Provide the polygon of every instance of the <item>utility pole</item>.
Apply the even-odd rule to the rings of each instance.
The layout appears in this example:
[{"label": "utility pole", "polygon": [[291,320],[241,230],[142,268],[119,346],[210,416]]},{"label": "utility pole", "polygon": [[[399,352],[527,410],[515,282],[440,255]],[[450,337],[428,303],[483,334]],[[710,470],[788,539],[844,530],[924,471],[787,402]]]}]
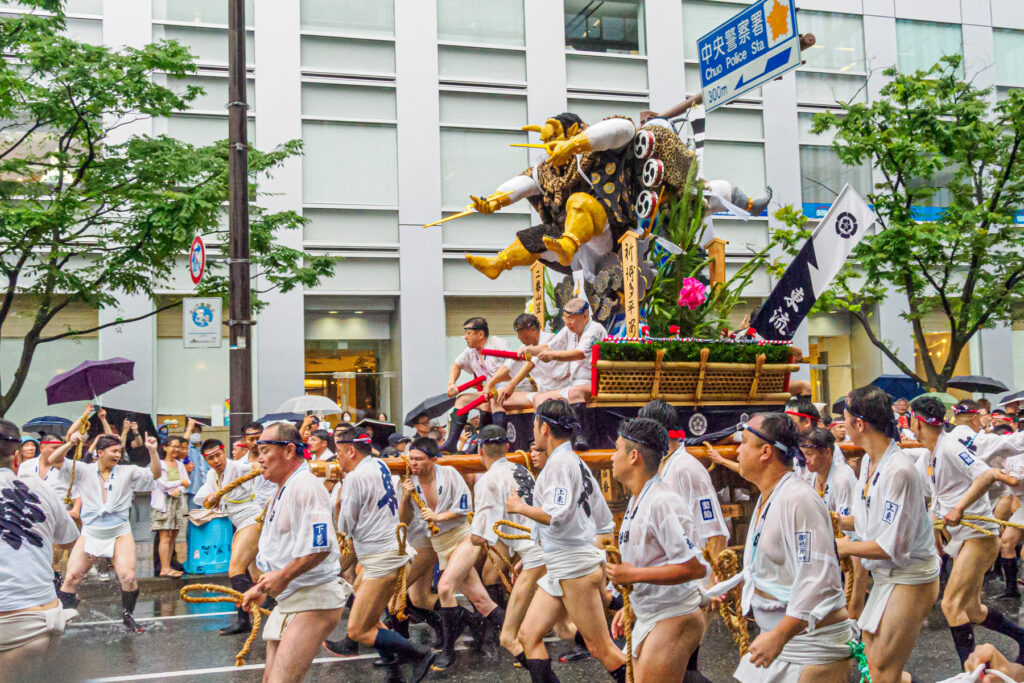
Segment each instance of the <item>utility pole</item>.
[{"label": "utility pole", "polygon": [[245,31],[245,0],[227,0],[229,5],[229,281],[230,437],[233,443],[241,437],[242,427],[253,420],[252,396],[250,266],[248,195],[247,125]]}]

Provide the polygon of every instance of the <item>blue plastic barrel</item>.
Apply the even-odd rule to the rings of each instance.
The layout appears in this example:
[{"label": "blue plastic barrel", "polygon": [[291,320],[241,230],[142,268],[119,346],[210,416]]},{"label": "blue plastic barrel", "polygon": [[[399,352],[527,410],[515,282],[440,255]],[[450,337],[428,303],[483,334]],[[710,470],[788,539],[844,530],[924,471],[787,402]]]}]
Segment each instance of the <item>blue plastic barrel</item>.
[{"label": "blue plastic barrel", "polygon": [[187,531],[188,558],[184,564],[184,571],[189,574],[211,574],[227,572],[229,564],[233,527],[229,519],[225,517],[214,519],[198,527],[189,520]]}]

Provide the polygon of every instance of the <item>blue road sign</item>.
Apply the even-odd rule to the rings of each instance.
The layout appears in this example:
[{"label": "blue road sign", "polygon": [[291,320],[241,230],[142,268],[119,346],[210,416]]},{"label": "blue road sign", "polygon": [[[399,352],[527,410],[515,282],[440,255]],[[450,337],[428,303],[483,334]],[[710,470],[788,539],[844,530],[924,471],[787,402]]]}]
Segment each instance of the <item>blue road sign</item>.
[{"label": "blue road sign", "polygon": [[800,65],[800,48],[794,0],[758,0],[722,24],[698,39],[704,105],[708,112]]}]

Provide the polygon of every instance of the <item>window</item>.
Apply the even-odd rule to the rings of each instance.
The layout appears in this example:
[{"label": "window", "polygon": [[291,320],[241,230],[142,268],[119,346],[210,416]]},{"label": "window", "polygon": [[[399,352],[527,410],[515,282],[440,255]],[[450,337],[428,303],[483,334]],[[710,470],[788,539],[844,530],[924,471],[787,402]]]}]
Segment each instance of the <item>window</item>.
[{"label": "window", "polygon": [[567,47],[580,51],[643,55],[646,49],[645,42],[644,9],[642,0],[564,0],[565,35]]},{"label": "window", "polygon": [[831,131],[817,136],[811,132],[813,113],[799,113],[800,166],[802,193],[805,214],[812,218],[821,218],[847,182],[862,195],[866,195],[872,189],[871,169],[870,165],[855,167],[843,165],[835,151],[831,148],[832,140]]},{"label": "window", "polygon": [[905,73],[911,73],[917,70],[927,70],[939,61],[941,57],[949,55],[962,55],[962,31],[959,25],[896,19],[897,34],[898,68]]},{"label": "window", "polygon": [[301,31],[319,31],[343,33],[350,35],[373,37],[392,37],[394,33],[394,0],[300,0]]},{"label": "window", "polygon": [[798,71],[796,78],[798,101],[828,104],[853,101],[866,102],[866,70],[864,54],[863,23],[861,16],[834,13],[799,11],[798,24],[802,33],[813,33],[816,37],[816,44],[801,53],[806,64]]},{"label": "window", "polygon": [[522,0],[437,0],[438,39],[442,41],[519,46],[525,46],[524,11]]},{"label": "window", "polygon": [[[191,50],[200,65],[209,65],[228,66],[228,32],[224,29],[171,25],[162,25],[156,24],[153,29],[153,40],[157,41],[162,39],[175,40]],[[246,31],[246,63],[248,67],[253,67],[255,63],[254,35],[252,31]]]},{"label": "window", "polygon": [[395,126],[383,124],[304,121],[301,134],[306,147],[303,162],[303,199],[304,203],[329,204],[376,205],[397,206],[397,136]]},{"label": "window", "polygon": [[635,124],[639,125],[641,112],[651,109],[647,100],[620,100],[604,99],[570,98],[568,102],[568,111],[575,113],[590,126],[606,118],[613,116],[629,116]]},{"label": "window", "polygon": [[[209,0],[153,0],[152,7],[154,21],[166,21],[188,23],[213,24],[227,26],[229,21],[228,2],[209,2]],[[255,14],[254,0],[246,0],[245,9],[246,27],[253,27]],[[93,4],[102,5],[101,1]]]},{"label": "window", "polygon": [[[196,146],[210,145],[220,140],[225,140],[229,138],[228,117],[226,113],[222,115],[208,115],[176,114],[169,117],[154,119],[154,134],[159,135],[163,134]],[[253,118],[249,116],[247,130],[247,137],[250,143],[254,142],[255,130],[255,123]]]},{"label": "window", "polygon": [[1003,97],[1007,89],[1024,87],[1024,31],[1019,31],[1004,29],[994,29],[994,46],[997,92]]},{"label": "window", "polygon": [[444,209],[464,206],[469,200],[470,195],[488,194],[498,185],[523,171],[530,163],[527,148],[508,146],[514,142],[529,142],[528,136],[518,129],[526,120],[526,99],[520,96],[489,93],[454,92],[440,92],[441,141],[441,205]]}]

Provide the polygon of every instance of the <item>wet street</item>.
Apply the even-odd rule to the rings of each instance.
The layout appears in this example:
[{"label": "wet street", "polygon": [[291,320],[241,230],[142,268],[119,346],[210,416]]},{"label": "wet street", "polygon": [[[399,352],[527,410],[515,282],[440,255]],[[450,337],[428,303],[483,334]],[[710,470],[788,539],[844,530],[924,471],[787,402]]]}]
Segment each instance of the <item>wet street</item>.
[{"label": "wet street", "polygon": [[[55,656],[46,665],[45,670],[18,680],[110,682],[144,680],[177,680],[216,683],[232,681],[249,682],[261,680],[265,649],[262,639],[257,638],[243,668],[234,668],[234,656],[244,641],[244,636],[221,637],[216,631],[231,622],[231,609],[226,603],[185,604],[165,581],[162,588],[144,588],[135,614],[147,631],[137,635],[125,633],[119,619],[120,599],[114,589],[96,588],[83,595],[79,618],[70,625]],[[942,680],[957,673],[957,661],[950,635],[938,606],[934,607],[913,654],[909,669],[919,681],[929,682]],[[373,667],[374,651],[365,647],[358,657],[340,659],[321,649],[306,681],[358,681],[367,683],[383,679],[382,671]],[[463,681],[529,681],[527,672],[513,667],[511,658],[503,653],[500,661],[490,661],[470,651],[463,651],[452,671],[427,677]],[[701,671],[713,681],[733,681],[731,674],[738,660],[737,651],[720,620],[716,616],[701,646]],[[563,664],[555,661],[554,670],[563,681],[607,681],[595,660]],[[1012,656],[1016,655],[1008,640],[976,626],[977,642],[993,642]],[[1020,621],[1019,603],[991,602],[1010,617]],[[549,641],[549,650],[555,658],[572,647],[570,642]],[[425,626],[412,626],[413,636],[426,641],[429,634]],[[995,595],[1001,588],[1000,582],[993,582],[986,588]],[[344,626],[339,626],[333,637],[340,637]]]}]

